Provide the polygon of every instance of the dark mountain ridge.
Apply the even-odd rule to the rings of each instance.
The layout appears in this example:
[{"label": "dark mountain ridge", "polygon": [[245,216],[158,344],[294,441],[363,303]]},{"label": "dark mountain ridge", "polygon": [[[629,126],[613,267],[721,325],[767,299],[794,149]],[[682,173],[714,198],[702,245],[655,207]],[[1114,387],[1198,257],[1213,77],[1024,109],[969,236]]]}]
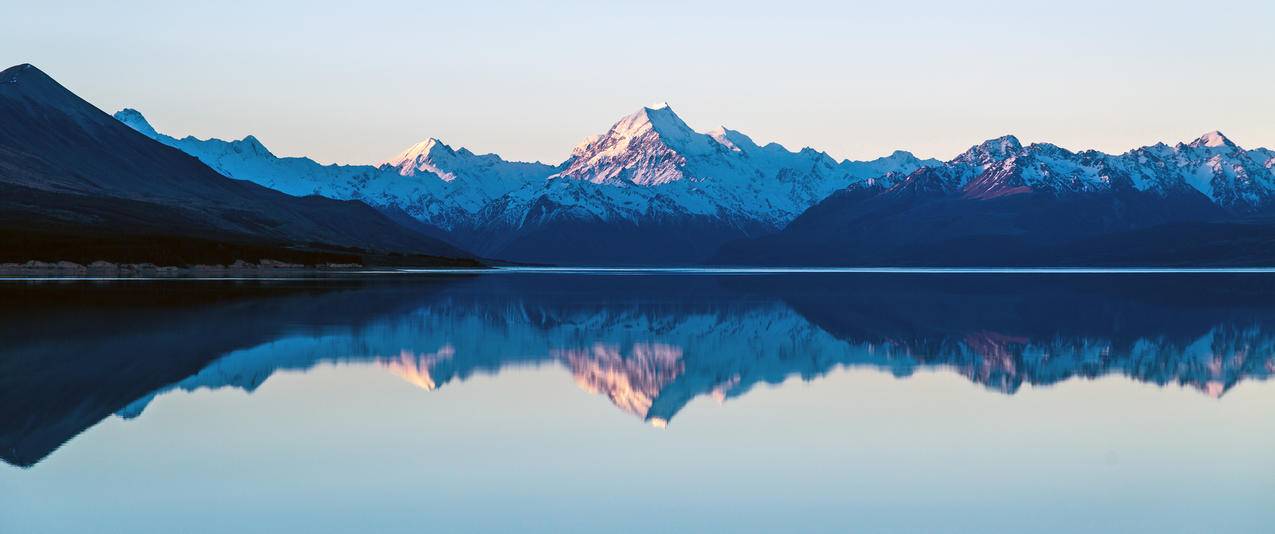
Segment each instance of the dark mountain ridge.
[{"label": "dark mountain ridge", "polygon": [[[6,251],[1,261],[43,260],[150,262],[169,264],[230,263],[237,259],[279,259],[309,263],[374,261],[409,256],[425,264],[473,264],[468,253],[400,225],[362,202],[334,200],[316,196],[295,197],[245,181],[226,178],[191,156],[143,136],[70,92],[34,66],[23,64],[0,72],[0,175],[0,243]],[[199,246],[173,246],[186,240]]]}]

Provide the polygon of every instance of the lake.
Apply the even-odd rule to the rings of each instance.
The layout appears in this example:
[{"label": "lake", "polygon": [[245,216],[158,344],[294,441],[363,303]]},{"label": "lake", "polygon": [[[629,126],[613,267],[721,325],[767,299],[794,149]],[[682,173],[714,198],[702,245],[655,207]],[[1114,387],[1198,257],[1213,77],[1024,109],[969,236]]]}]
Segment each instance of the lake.
[{"label": "lake", "polygon": [[213,280],[0,280],[0,532],[255,532],[588,531],[1259,532],[1275,527],[1275,274],[1264,272],[1051,272],[576,270],[435,273],[367,272],[304,278]]}]

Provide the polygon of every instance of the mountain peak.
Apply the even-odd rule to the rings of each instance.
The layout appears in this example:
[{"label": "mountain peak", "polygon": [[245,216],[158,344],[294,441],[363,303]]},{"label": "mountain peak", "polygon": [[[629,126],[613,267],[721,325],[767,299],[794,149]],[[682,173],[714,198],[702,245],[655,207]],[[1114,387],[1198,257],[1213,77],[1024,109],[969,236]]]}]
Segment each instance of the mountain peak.
[{"label": "mountain peak", "polygon": [[644,107],[614,123],[603,135],[591,137],[572,151],[572,158],[564,169],[554,176],[581,179],[597,183],[612,182],[646,185],[659,185],[679,180],[683,177],[681,168],[688,156],[707,155],[722,151],[725,147],[712,137],[694,131],[664,103]]},{"label": "mountain peak", "polygon": [[644,107],[620,119],[604,134],[587,138],[584,142],[573,150],[573,156],[577,157],[587,156],[591,158],[613,156],[628,150],[633,143],[639,143],[640,139],[651,137],[677,151],[703,152],[710,149],[711,140],[703,134],[695,133],[666,103],[661,105]]},{"label": "mountain peak", "polygon": [[921,161],[916,155],[911,152],[906,150],[896,149],[890,154],[879,159],[884,161],[905,162],[917,162]]},{"label": "mountain peak", "polygon": [[273,157],[273,154],[253,135],[248,135],[237,142],[242,146],[247,147],[248,150],[259,155],[265,155]]},{"label": "mountain peak", "polygon": [[42,96],[47,97],[71,93],[45,73],[36,67],[28,63],[24,63],[0,71],[0,87],[10,86],[30,98]]},{"label": "mountain peak", "polygon": [[1221,132],[1215,130],[1204,134],[1187,146],[1196,148],[1203,147],[1211,148],[1224,147],[1235,147],[1235,144]]},{"label": "mountain peak", "polygon": [[114,114],[114,118],[135,130],[153,138],[157,135],[157,132],[144,116],[138,110],[131,108],[124,108]]},{"label": "mountain peak", "polygon": [[431,137],[407,148],[391,159],[387,163],[394,166],[398,166],[405,162],[411,162],[424,161],[445,155],[449,155],[455,152],[450,147],[437,138]]},{"label": "mountain peak", "polygon": [[8,98],[23,102],[23,106],[47,106],[55,109],[82,124],[94,123],[99,125],[103,123],[116,123],[110,116],[76,95],[38,68],[28,63],[24,63],[0,71],[0,98]]},{"label": "mountain peak", "polygon": [[437,174],[446,181],[454,179],[455,175],[441,170],[439,164],[441,158],[449,158],[455,155],[455,151],[436,137],[430,137],[409,147],[385,162],[387,165],[398,168],[401,174],[405,175],[412,174],[417,171],[427,171]]},{"label": "mountain peak", "polygon": [[[656,107],[646,107],[622,119],[613,126],[606,136],[614,140],[638,139],[648,132],[652,132],[670,148],[684,155],[691,154],[703,154],[712,152],[716,144],[709,136],[696,132],[688,125],[665,102]],[[627,142],[618,143],[627,147]]]},{"label": "mountain peak", "polygon": [[706,134],[728,149],[735,152],[744,152],[756,150],[758,146],[751,138],[741,132],[730,129],[724,126],[717,127]]},{"label": "mountain peak", "polygon": [[612,128],[608,135],[612,136],[631,137],[639,135],[653,129],[657,134],[679,136],[692,131],[671,108],[666,102],[644,107],[637,111],[620,119]]},{"label": "mountain peak", "polygon": [[1002,156],[1007,156],[1021,150],[1022,146],[1017,137],[1013,135],[1005,135],[984,142],[979,147],[994,154]]},{"label": "mountain peak", "polygon": [[994,162],[1002,161],[1021,151],[1022,146],[1019,140],[1013,135],[1006,135],[987,140],[971,148],[956,157],[953,161],[984,165]]},{"label": "mountain peak", "polygon": [[6,69],[0,72],[0,83],[12,84],[21,83],[33,79],[37,80],[41,78],[52,80],[47,75],[30,63],[23,63]]}]

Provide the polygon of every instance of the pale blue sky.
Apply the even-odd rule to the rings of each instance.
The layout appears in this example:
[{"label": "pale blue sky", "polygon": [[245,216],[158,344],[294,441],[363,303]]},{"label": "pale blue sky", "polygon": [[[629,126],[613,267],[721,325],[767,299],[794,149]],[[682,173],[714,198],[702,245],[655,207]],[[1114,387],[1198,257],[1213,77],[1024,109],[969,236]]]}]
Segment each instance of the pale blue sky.
[{"label": "pale blue sky", "polygon": [[102,109],[139,108],[162,132],[236,138],[252,132],[279,155],[309,155],[323,162],[369,162],[383,159],[426,137],[516,159],[562,160],[581,138],[605,130],[615,119],[651,102],[667,101],[693,128],[704,131],[723,124],[765,141],[822,149],[839,158],[871,158],[898,148],[944,159],[983,139],[1012,132],[1025,142],[1050,141],[1068,147],[1118,151],[1158,141],[1177,142],[1217,128],[1243,146],[1275,145],[1275,2],[1190,2],[753,2],[411,2],[128,2],[126,7],[73,2],[1,0],[0,63],[32,62]]}]

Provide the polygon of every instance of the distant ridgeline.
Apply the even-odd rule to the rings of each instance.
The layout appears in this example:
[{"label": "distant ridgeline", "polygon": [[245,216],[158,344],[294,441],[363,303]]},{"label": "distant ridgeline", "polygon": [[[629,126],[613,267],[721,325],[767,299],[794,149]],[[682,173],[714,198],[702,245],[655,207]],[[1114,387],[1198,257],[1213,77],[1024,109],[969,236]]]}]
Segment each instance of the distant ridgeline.
[{"label": "distant ridgeline", "polygon": [[740,132],[722,127],[704,134],[694,131],[665,104],[642,108],[580,144],[559,164],[513,162],[428,139],[377,165],[321,165],[308,158],[276,157],[252,135],[235,141],[173,137],[157,132],[137,110],[125,109],[111,118],[28,64],[0,71],[0,263],[75,261],[157,262],[173,265],[270,260],[300,263],[396,263],[430,265],[476,265],[474,258],[550,264],[609,265],[1092,266],[1263,266],[1275,264],[1275,150],[1241,148],[1217,131],[1174,146],[1158,144],[1115,155],[1092,151],[1073,152],[1050,144],[1021,145],[1012,135],[986,141],[946,162],[919,159],[902,151],[871,161],[840,161],[810,148],[794,152],[774,143],[760,145]]},{"label": "distant ridgeline", "polygon": [[665,276],[635,277],[536,274],[456,278],[432,277],[407,283],[351,281],[319,285],[287,284],[103,286],[92,290],[94,306],[85,307],[82,287],[0,286],[0,362],[0,459],[15,465],[33,465],[79,433],[111,415],[137,418],[154,398],[168,391],[226,387],[254,391],[274,373],[333,363],[376,365],[428,391],[473,377],[531,365],[558,367],[571,375],[579,387],[609,399],[619,409],[653,425],[667,424],[693,399],[708,395],[727,401],[759,385],[814,379],[840,368],[874,370],[904,377],[920,372],[954,373],[991,390],[1012,395],[1026,385],[1047,386],[1078,378],[1115,377],[1221,396],[1245,380],[1267,380],[1275,370],[1275,282],[1265,275],[1045,276],[818,274],[761,277]]},{"label": "distant ridgeline", "polygon": [[252,136],[236,141],[171,137],[157,132],[136,110],[126,109],[115,116],[149,137],[192,154],[220,172],[294,194],[318,194],[337,199],[361,199],[381,208],[404,211],[440,236],[483,257],[540,263],[652,265],[697,264],[989,266],[1042,265],[1164,266],[1269,265],[1274,263],[1275,150],[1241,148],[1217,131],[1175,146],[1159,144],[1112,155],[1094,151],[1073,152],[1051,144],[1022,145],[1012,135],[986,141],[946,162],[923,160],[903,151],[872,161],[841,161],[809,148],[794,153],[775,143],[761,146],[742,133],[722,127],[704,134],[693,131],[664,103],[622,118],[604,133],[585,140],[557,165],[505,161],[495,154],[478,155],[431,138],[378,165],[320,165],[307,158],[276,158]]}]

